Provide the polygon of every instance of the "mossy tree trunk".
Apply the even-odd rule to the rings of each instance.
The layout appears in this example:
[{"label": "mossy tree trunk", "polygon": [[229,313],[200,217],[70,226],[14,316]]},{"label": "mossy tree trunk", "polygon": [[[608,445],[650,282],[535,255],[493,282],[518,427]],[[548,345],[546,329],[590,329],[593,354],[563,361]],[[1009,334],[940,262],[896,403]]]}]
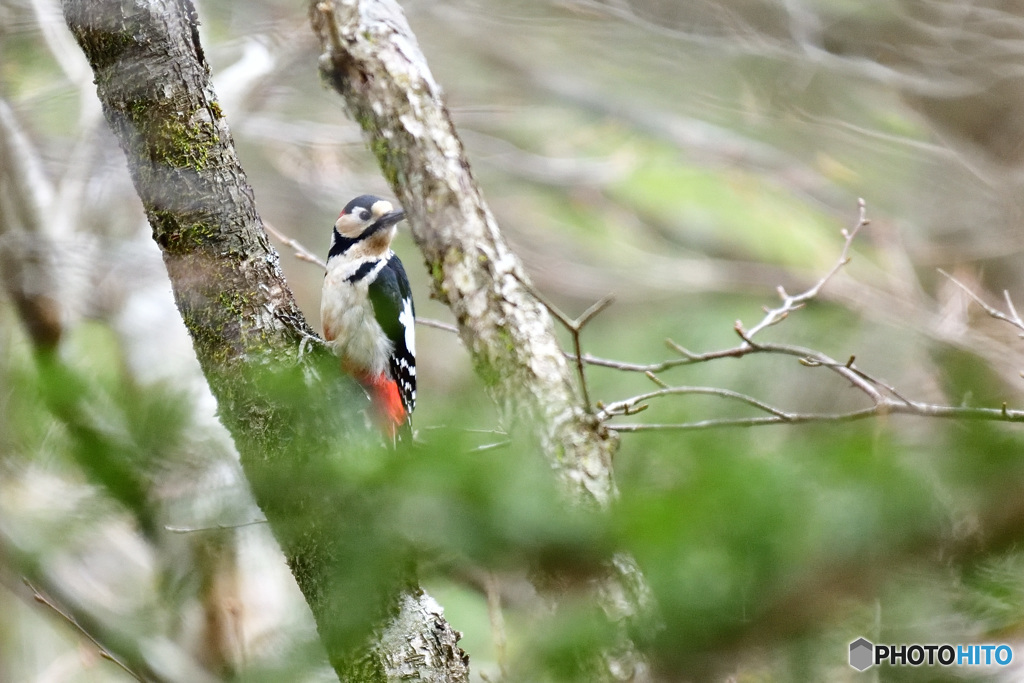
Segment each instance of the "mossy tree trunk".
[{"label": "mossy tree trunk", "polygon": [[[312,611],[332,663],[342,679],[381,680],[411,676],[433,681],[464,681],[469,675],[456,635],[438,612],[435,603],[413,586],[399,569],[376,598],[373,624],[356,624],[337,618],[349,599],[343,564],[353,549],[340,547],[334,524],[346,487],[330,464],[333,455],[362,445],[361,394],[338,376],[336,363],[315,342],[310,353],[300,354],[300,344],[312,334],[288,287],[256,210],[253,194],[235,154],[226,119],[217,102],[198,34],[196,12],[190,0],[63,0],[65,20],[91,64],[106,119],[124,150],[131,176],[163,255],[176,301],[203,370],[218,401],[221,419],[232,433],[254,496],[264,511]],[[380,636],[375,645],[354,646],[353,634],[374,630]]]}]

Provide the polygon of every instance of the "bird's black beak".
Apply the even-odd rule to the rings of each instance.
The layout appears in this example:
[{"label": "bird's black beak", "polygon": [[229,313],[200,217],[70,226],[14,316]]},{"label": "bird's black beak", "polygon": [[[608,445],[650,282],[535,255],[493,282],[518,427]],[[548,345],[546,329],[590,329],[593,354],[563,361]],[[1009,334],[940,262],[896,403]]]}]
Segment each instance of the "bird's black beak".
[{"label": "bird's black beak", "polygon": [[393,226],[405,218],[405,213],[403,209],[398,209],[385,214],[379,218],[377,222],[383,227]]},{"label": "bird's black beak", "polygon": [[385,214],[380,217],[373,223],[359,236],[359,240],[367,238],[381,230],[391,227],[405,218],[405,211],[400,209]]}]

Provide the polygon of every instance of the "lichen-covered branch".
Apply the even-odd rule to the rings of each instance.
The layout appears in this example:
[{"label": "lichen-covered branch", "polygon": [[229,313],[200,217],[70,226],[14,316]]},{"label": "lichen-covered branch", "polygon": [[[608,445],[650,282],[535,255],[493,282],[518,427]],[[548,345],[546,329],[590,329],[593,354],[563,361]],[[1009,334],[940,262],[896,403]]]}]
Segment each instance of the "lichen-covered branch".
[{"label": "lichen-covered branch", "polygon": [[[364,620],[356,625],[346,611],[353,586],[345,583],[342,559],[353,550],[341,547],[335,521],[346,487],[330,463],[341,451],[360,447],[362,395],[340,377],[335,360],[317,344],[302,344],[314,337],[289,290],[256,211],[253,194],[236,156],[228,126],[215,94],[199,37],[197,15],[190,0],[63,0],[65,21],[89,60],[105,117],[125,153],[129,170],[165,262],[179,311],[191,336],[200,363],[218,403],[220,416],[235,440],[248,481],[286,555],[294,575],[309,604],[332,663],[342,679],[359,670],[360,680],[396,679],[411,672],[424,681],[465,681],[469,674],[454,632],[436,610],[419,609],[420,592],[408,593],[404,566],[378,584],[379,592],[361,602],[372,606]],[[407,640],[421,645],[392,650],[387,642],[353,641],[356,635],[399,623]]]},{"label": "lichen-covered branch", "polygon": [[435,80],[397,3],[392,0],[313,2],[311,20],[322,44],[321,73],[343,97],[351,116],[363,129],[391,187],[407,212],[412,231],[432,276],[435,295],[450,306],[458,322],[460,336],[498,408],[507,429],[529,428],[574,500],[606,506],[615,495],[610,458],[617,444],[614,437],[583,405],[573,385],[571,372],[555,337],[550,315],[522,283],[529,282],[521,263],[504,240],[474,178]]}]

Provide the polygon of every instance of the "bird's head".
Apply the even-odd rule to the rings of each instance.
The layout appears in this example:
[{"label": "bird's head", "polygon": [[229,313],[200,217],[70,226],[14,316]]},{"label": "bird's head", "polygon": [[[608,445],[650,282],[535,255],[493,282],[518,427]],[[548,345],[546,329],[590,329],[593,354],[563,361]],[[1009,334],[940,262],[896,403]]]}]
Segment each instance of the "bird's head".
[{"label": "bird's head", "polygon": [[400,209],[396,210],[390,202],[372,195],[362,195],[350,201],[344,208],[335,224],[330,256],[344,253],[357,244],[361,244],[367,255],[375,255],[387,251],[397,229],[395,225],[405,217],[404,211]]}]

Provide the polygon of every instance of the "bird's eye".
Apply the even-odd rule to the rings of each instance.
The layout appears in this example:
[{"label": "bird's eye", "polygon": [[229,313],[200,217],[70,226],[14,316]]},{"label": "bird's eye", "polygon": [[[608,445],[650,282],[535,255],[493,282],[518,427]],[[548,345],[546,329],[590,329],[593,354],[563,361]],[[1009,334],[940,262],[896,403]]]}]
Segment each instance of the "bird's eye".
[{"label": "bird's eye", "polygon": [[357,212],[359,219],[364,221],[370,219],[370,212],[365,209],[359,209]]}]

